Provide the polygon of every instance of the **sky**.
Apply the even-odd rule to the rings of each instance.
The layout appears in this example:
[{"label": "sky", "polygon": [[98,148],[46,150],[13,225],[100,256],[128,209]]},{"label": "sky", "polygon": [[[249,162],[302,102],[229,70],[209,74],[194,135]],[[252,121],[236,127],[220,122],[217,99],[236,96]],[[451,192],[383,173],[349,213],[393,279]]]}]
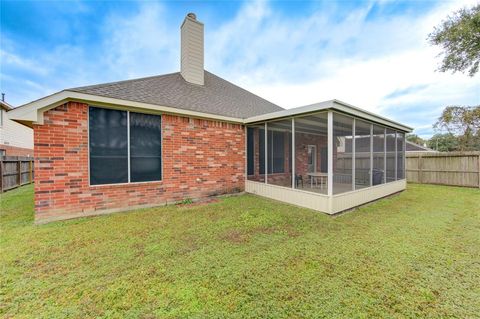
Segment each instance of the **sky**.
[{"label": "sky", "polygon": [[480,105],[480,73],[473,78],[461,73],[444,73],[436,71],[441,61],[440,48],[431,46],[427,40],[428,34],[450,14],[461,7],[474,5],[475,0],[436,1],[199,1],[18,1],[1,0],[0,5],[1,28],[0,33],[0,88],[9,103],[18,106],[67,88],[176,72],[180,69],[180,25],[188,12],[195,12],[198,20],[205,24],[205,69],[226,79],[285,108],[301,106],[332,99],[338,99],[384,116],[415,128],[414,133],[426,138],[435,133],[432,126],[446,105]]}]

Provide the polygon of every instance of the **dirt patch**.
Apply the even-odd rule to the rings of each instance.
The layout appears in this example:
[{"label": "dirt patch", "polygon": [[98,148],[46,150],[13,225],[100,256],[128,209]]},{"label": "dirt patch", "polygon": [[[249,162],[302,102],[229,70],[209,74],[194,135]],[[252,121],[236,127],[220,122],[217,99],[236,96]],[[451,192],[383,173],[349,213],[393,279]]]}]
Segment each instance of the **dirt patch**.
[{"label": "dirt patch", "polygon": [[181,203],[176,205],[179,207],[186,208],[188,208],[202,206],[213,203],[220,202],[220,199],[216,198],[207,198],[203,199],[199,199],[192,203],[184,204]]},{"label": "dirt patch", "polygon": [[232,243],[239,244],[247,242],[249,239],[249,235],[243,231],[236,229],[232,229],[227,231],[220,236],[221,239]]},{"label": "dirt patch", "polygon": [[301,235],[301,232],[292,227],[263,226],[259,226],[252,229],[247,230],[235,229],[231,229],[226,231],[218,237],[222,240],[237,244],[242,243],[248,242],[253,235],[260,234],[270,235],[273,234],[283,234],[291,238],[297,237]]}]

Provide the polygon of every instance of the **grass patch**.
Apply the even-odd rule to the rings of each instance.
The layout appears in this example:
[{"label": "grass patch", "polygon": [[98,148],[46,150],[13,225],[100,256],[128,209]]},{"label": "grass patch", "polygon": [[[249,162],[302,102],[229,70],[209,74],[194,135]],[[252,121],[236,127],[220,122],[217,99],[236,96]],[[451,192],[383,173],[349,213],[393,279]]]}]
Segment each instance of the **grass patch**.
[{"label": "grass patch", "polygon": [[480,190],[474,189],[421,185],[408,185],[408,191],[334,218],[315,212],[248,195],[230,197],[205,205],[171,206],[33,226],[33,190],[30,185],[1,195],[0,236],[1,287],[0,314],[5,317],[70,318],[98,317],[103,318],[309,318],[330,317],[359,318],[450,317],[469,318],[480,317]]}]

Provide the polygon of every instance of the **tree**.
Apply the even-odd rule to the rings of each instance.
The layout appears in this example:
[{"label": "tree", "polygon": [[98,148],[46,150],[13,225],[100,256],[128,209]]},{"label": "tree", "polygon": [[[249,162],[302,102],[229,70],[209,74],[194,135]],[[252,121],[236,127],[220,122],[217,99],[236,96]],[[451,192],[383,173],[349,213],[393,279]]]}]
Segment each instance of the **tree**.
[{"label": "tree", "polygon": [[480,59],[480,3],[469,9],[465,8],[459,10],[442,22],[439,26],[435,27],[433,32],[429,34],[428,39],[432,45],[438,45],[442,47],[444,56],[439,71],[444,72],[450,70],[454,73],[458,71],[463,72],[468,70],[468,73],[472,78],[479,69]]},{"label": "tree", "polygon": [[434,135],[426,142],[428,147],[437,151],[444,152],[448,152],[460,150],[458,148],[458,140],[456,136],[454,134],[450,133],[440,134],[442,133],[438,133]]},{"label": "tree", "polygon": [[434,126],[435,129],[445,130],[452,135],[457,137],[459,150],[467,151],[470,150],[478,150],[478,146],[480,137],[480,105],[478,106],[447,106],[443,111]]},{"label": "tree", "polygon": [[417,135],[415,134],[407,134],[406,136],[406,140],[416,144],[421,145],[423,146],[425,142],[426,141]]}]

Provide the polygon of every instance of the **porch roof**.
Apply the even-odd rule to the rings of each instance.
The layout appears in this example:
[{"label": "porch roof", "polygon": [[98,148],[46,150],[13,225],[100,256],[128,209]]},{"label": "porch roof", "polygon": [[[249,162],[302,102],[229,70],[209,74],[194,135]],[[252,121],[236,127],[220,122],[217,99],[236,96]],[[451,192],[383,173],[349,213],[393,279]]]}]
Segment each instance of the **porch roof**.
[{"label": "porch roof", "polygon": [[258,122],[262,122],[282,119],[283,118],[289,118],[327,110],[333,110],[353,116],[357,118],[360,118],[397,129],[406,132],[411,132],[413,128],[391,120],[382,116],[370,112],[341,101],[335,99],[313,104],[279,111],[246,118],[244,121],[245,124],[253,124]]}]

